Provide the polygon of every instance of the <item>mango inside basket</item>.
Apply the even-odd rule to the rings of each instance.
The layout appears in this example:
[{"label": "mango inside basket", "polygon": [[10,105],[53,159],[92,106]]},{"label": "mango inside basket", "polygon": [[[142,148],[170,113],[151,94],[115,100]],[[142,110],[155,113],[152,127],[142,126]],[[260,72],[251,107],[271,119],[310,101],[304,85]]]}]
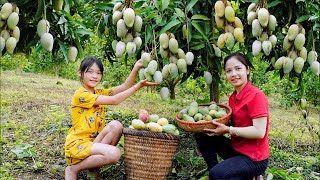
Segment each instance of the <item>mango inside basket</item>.
[{"label": "mango inside basket", "polygon": [[[217,104],[220,108],[224,108],[227,114],[226,116],[220,118],[214,119],[211,121],[192,122],[185,121],[178,118],[178,112],[176,116],[176,121],[179,127],[184,130],[190,132],[197,133],[201,133],[205,132],[204,129],[212,129],[216,128],[216,125],[212,124],[212,121],[215,121],[220,123],[227,124],[231,118],[232,110],[229,106],[222,104]],[[212,104],[199,104],[199,106],[209,106]]]}]

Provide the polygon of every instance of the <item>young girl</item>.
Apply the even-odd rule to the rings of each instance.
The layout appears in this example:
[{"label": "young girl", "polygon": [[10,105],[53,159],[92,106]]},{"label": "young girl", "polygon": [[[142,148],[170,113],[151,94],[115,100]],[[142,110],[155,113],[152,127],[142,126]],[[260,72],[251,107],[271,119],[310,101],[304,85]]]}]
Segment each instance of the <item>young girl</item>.
[{"label": "young girl", "polygon": [[65,154],[68,165],[65,170],[65,179],[70,180],[76,180],[79,172],[86,169],[95,169],[105,165],[114,164],[119,160],[121,153],[119,149],[116,146],[121,136],[123,127],[119,121],[114,120],[110,122],[105,126],[105,105],[117,105],[132,95],[143,86],[152,86],[157,84],[143,80],[134,85],[134,81],[138,73],[139,68],[143,66],[140,60],[136,62],[132,71],[124,83],[114,88],[99,90],[94,88],[101,82],[104,70],[103,65],[99,59],[93,58],[87,58],[82,61],[78,72],[82,85],[74,94],[72,100],[71,114],[72,116],[72,127],[69,129],[65,144]]},{"label": "young girl", "polygon": [[[204,134],[196,134],[195,137],[200,151],[207,164],[209,171],[209,180],[224,179],[233,179],[246,180],[262,174],[266,170],[268,163],[268,158],[270,154],[268,140],[268,126],[269,122],[268,101],[263,92],[249,82],[249,63],[246,57],[239,53],[234,53],[224,59],[224,65],[227,81],[234,86],[235,90],[229,98],[229,105],[232,109],[231,126],[227,126],[213,121],[212,123],[218,126],[216,129],[206,129],[208,133]],[[218,163],[217,159],[217,155],[218,155],[225,160],[220,163]],[[228,133],[231,135],[231,139],[227,138],[222,134]]]}]

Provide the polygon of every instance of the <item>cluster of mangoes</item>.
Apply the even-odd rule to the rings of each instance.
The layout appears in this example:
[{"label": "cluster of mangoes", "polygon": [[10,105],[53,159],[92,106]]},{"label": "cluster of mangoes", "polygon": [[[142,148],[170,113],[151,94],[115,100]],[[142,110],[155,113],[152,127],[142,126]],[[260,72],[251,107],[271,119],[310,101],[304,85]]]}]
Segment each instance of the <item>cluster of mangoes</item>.
[{"label": "cluster of mangoes", "polygon": [[133,128],[139,130],[144,130],[152,132],[175,134],[173,135],[179,135],[179,131],[175,125],[169,123],[169,121],[165,118],[160,118],[159,115],[154,114],[150,115],[149,115],[148,111],[142,109],[139,111],[139,115],[138,119],[133,119],[129,128]]},{"label": "cluster of mangoes", "polygon": [[1,8],[0,15],[0,56],[2,56],[2,52],[5,48],[7,53],[12,54],[20,38],[20,30],[18,26],[17,27],[19,20],[19,9],[15,4],[9,3],[4,3]]},{"label": "cluster of mangoes", "polygon": [[40,39],[41,46],[46,50],[46,51],[51,52],[53,47],[54,41],[54,39],[51,33],[49,33],[50,25],[49,21],[45,19],[43,19],[39,21],[37,25],[37,34],[39,35]]},{"label": "cluster of mangoes", "polygon": [[118,40],[113,40],[112,45],[113,50],[115,51],[116,57],[120,57],[127,53],[129,57],[133,57],[138,49],[140,49],[140,48],[142,44],[142,40],[139,36],[139,32],[141,31],[143,22],[142,18],[138,15],[136,15],[133,9],[129,7],[125,7],[125,5],[119,2],[120,3],[116,3],[113,9],[113,14],[112,18],[113,24],[117,26],[117,37],[121,38],[121,40],[117,41]]},{"label": "cluster of mangoes", "polygon": [[197,102],[193,102],[187,107],[182,109],[178,114],[178,118],[181,120],[183,120],[189,122],[201,122],[210,121],[214,119],[221,118],[227,115],[227,113],[225,109],[221,107],[214,103],[208,106],[199,106]]},{"label": "cluster of mangoes", "polygon": [[150,53],[144,52],[141,56],[141,61],[144,67],[145,68],[140,68],[139,73],[139,79],[141,80],[146,79],[151,82],[161,83],[163,79],[163,76],[161,72],[157,70],[158,68],[158,63],[156,60],[152,60],[152,55],[151,57]]},{"label": "cluster of mangoes", "polygon": [[262,51],[267,56],[269,56],[272,50],[276,45],[277,41],[277,37],[271,33],[276,29],[277,23],[276,17],[269,13],[269,12],[266,8],[262,8],[258,7],[255,3],[251,3],[248,8],[247,11],[247,18],[248,24],[252,26],[252,35],[257,38],[253,43],[252,46],[252,53],[255,57],[256,56]]},{"label": "cluster of mangoes", "polygon": [[217,0],[214,6],[215,12],[215,22],[218,28],[224,30],[224,33],[220,34],[220,35],[217,42],[217,46],[218,47],[214,46],[215,54],[219,57],[221,56],[221,52],[218,48],[222,49],[226,46],[227,48],[232,49],[235,43],[235,41],[242,43],[244,42],[243,24],[239,18],[235,16],[235,12],[229,1],[227,1]]},{"label": "cluster of mangoes", "polygon": [[278,70],[283,69],[284,74],[285,73],[290,73],[293,69],[298,75],[302,72],[304,65],[304,64],[307,60],[309,64],[311,69],[314,74],[319,75],[319,63],[317,60],[317,52],[315,51],[311,51],[308,53],[306,48],[304,46],[306,40],[305,35],[305,29],[300,25],[296,24],[292,24],[289,28],[287,34],[284,39],[283,42],[283,50],[287,51],[288,52],[287,56],[283,56],[278,59],[274,64],[274,68]]}]

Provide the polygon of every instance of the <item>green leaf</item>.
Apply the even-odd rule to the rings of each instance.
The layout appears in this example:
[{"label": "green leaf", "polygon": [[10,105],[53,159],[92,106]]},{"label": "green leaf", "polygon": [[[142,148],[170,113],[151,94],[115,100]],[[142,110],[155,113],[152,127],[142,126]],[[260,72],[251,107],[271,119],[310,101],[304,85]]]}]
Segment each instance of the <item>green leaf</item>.
[{"label": "green leaf", "polygon": [[298,23],[305,21],[309,19],[310,15],[303,15],[305,16],[301,16],[295,21]]},{"label": "green leaf", "polygon": [[74,31],[76,34],[87,35],[94,35],[94,33],[88,30],[84,29],[78,29]]},{"label": "green leaf", "polygon": [[162,0],[162,11],[164,11],[168,6],[170,2],[170,0]]},{"label": "green leaf", "polygon": [[203,43],[197,43],[199,44],[191,45],[190,49],[195,50],[199,50],[204,48],[205,46],[205,44]]},{"label": "green leaf", "polygon": [[148,27],[147,25],[146,32],[146,38],[145,43],[147,44],[150,40],[152,36],[152,30],[150,24]]},{"label": "green leaf", "polygon": [[57,41],[62,52],[64,56],[66,63],[68,63],[69,62],[68,57],[68,45],[64,43],[58,39],[57,40]]},{"label": "green leaf", "polygon": [[282,0],[278,0],[274,1],[270,2],[272,3],[268,3],[268,8],[274,7],[283,2]]},{"label": "green leaf", "polygon": [[113,10],[113,6],[115,6],[111,3],[97,3],[96,5],[95,3],[95,8],[99,10],[110,11],[108,10]]},{"label": "green leaf", "polygon": [[296,0],[296,4],[299,2],[305,2],[305,0]]},{"label": "green leaf", "polygon": [[175,11],[178,16],[185,19],[185,15],[183,11],[179,8],[175,8]]},{"label": "green leaf", "polygon": [[319,16],[315,15],[314,15],[310,16],[311,17],[307,20],[311,21],[319,19]]},{"label": "green leaf", "polygon": [[161,34],[165,32],[178,25],[182,22],[178,21],[180,20],[172,19],[172,21],[171,21],[165,26],[161,29],[159,34]]},{"label": "green leaf", "polygon": [[79,39],[75,39],[74,41],[75,41],[79,54],[78,52],[78,58],[82,59],[83,57],[84,52],[83,54],[84,51],[81,44]]},{"label": "green leaf", "polygon": [[198,1],[199,0],[191,0],[187,6],[186,7],[185,9],[186,15]]},{"label": "green leaf", "polygon": [[204,32],[203,31],[203,30],[199,24],[194,22],[192,22],[193,28],[194,26],[196,30],[197,28],[197,30],[203,37],[207,42],[208,40],[208,39]]},{"label": "green leaf", "polygon": [[209,18],[204,15],[198,14],[194,15],[190,18],[193,20],[211,20]]}]

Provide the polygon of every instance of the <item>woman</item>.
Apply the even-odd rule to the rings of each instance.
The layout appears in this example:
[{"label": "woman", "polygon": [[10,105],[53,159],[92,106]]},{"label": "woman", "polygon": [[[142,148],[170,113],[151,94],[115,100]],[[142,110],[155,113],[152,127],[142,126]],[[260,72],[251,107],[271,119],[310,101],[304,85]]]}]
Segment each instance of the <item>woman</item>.
[{"label": "woman", "polygon": [[65,156],[68,165],[65,170],[65,180],[76,180],[79,172],[86,169],[91,169],[96,175],[97,180],[100,175],[97,168],[107,165],[115,164],[119,160],[121,153],[119,149],[116,146],[121,136],[123,127],[119,121],[114,120],[105,125],[105,105],[117,105],[132,95],[141,88],[145,86],[153,86],[158,84],[142,80],[135,85],[134,82],[139,70],[143,66],[141,62],[137,61],[132,71],[124,83],[113,88],[107,89],[96,89],[102,78],[104,70],[103,65],[99,59],[95,58],[86,58],[81,63],[78,73],[82,85],[74,94],[72,98],[71,110],[72,120],[72,126],[69,130],[66,138],[65,147]]},{"label": "woman", "polygon": [[[249,82],[249,75],[250,71],[247,58],[242,53],[234,53],[224,59],[224,68],[228,82],[234,86],[235,90],[231,95],[229,99],[229,105],[232,109],[231,126],[227,126],[221,123],[213,122],[217,127],[214,129],[205,129],[209,133],[203,134],[196,134],[195,137],[200,151],[208,166],[210,180],[221,179],[230,179],[248,180],[265,172],[268,164],[268,158],[270,154],[268,139],[268,126],[269,122],[268,101],[263,92]],[[217,156],[218,155],[225,160],[219,163],[218,164]],[[223,135],[228,133],[231,135],[231,139],[227,138]]]}]

